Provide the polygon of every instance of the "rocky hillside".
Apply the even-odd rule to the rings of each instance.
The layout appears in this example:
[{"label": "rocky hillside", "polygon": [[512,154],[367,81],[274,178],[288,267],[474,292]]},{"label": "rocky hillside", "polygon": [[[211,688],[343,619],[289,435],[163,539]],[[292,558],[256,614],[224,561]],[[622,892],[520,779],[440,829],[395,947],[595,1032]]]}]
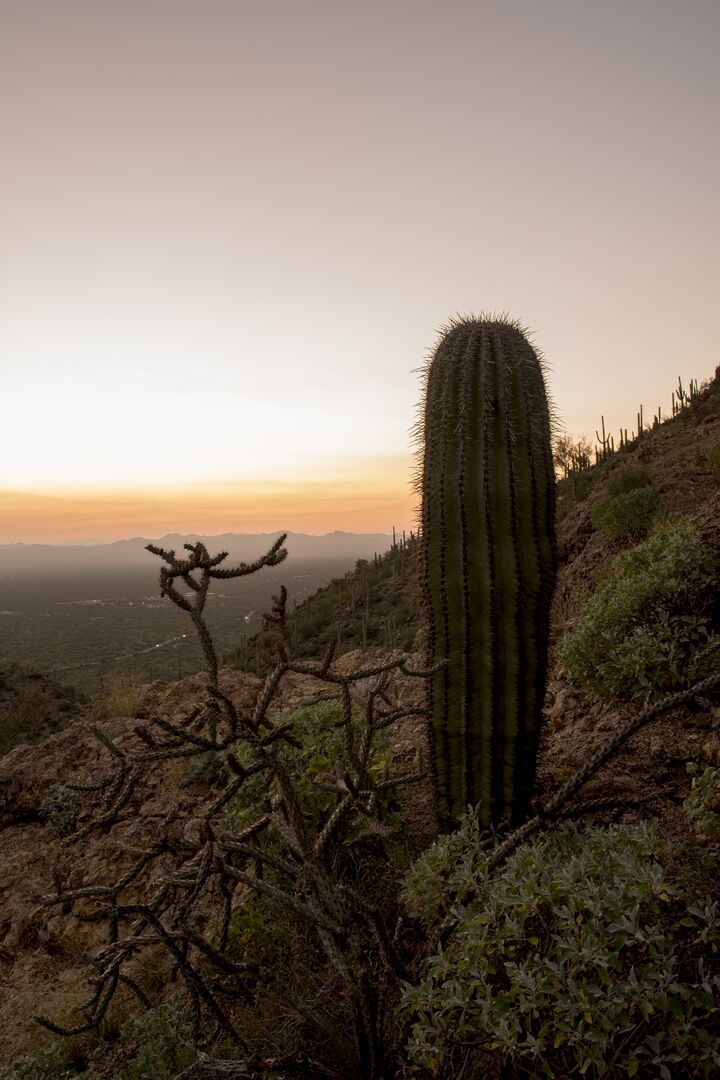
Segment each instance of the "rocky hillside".
[{"label": "rocky hillside", "polygon": [[[720,461],[717,457],[720,419],[720,373],[681,414],[646,432],[641,442],[631,441],[626,448],[558,484],[558,550],[560,571],[554,613],[555,637],[571,615],[577,614],[578,584],[620,547],[592,524],[592,509],[606,497],[613,475],[626,468],[643,468],[669,514],[706,512],[720,486]],[[398,537],[395,546],[373,561],[360,560],[354,568],[301,603],[290,614],[289,623],[297,656],[322,657],[331,643],[335,643],[337,656],[354,649],[373,647],[413,649],[422,620],[417,579],[417,536]],[[228,665],[256,673],[266,671],[272,656],[273,633],[263,632],[253,637],[224,658]],[[708,526],[708,539],[715,545],[720,544]]]},{"label": "rocky hillside", "polygon": [[[213,791],[206,775],[177,760],[162,765],[136,786],[114,829],[95,829],[80,845],[62,846],[69,829],[88,825],[95,804],[67,788],[71,779],[97,780],[107,766],[108,752],[89,727],[94,724],[122,750],[139,746],[138,723],[152,715],[180,724],[204,698],[208,679],[203,675],[141,687],[125,702],[116,698],[112,711],[98,702],[88,702],[34,674],[15,669],[0,675],[0,735],[9,749],[0,760],[0,1064],[40,1051],[56,1039],[32,1021],[36,1014],[66,1018],[88,995],[87,953],[100,945],[102,929],[97,901],[79,898],[59,909],[43,907],[40,898],[53,892],[53,871],[66,888],[77,890],[121,872],[127,850],[141,847],[161,821],[177,843],[195,837]],[[705,544],[720,568],[720,376],[685,414],[649,433],[640,443],[585,472],[582,487],[561,482],[558,539],[560,569],[553,611],[553,642],[537,793],[544,797],[585,761],[642,703],[584,688],[571,680],[557,656],[561,635],[579,621],[588,596],[600,587],[610,559],[628,545],[596,527],[597,507],[608,497],[614,475],[629,465],[642,468],[670,521],[680,514],[694,516]],[[373,564],[364,563],[302,605],[291,615],[291,627],[299,655],[322,655],[331,641],[340,645],[337,671],[354,671],[412,648],[420,625],[414,582],[416,541],[411,537]],[[591,784],[589,797],[616,801],[599,819],[658,817],[667,836],[683,837],[688,825],[680,807],[689,787],[686,762],[720,763],[720,711],[694,706],[676,710],[649,724],[623,747]],[[120,1024],[137,1006],[129,991],[118,994],[118,1017],[109,1019],[99,1041],[75,1041],[76,1067],[91,1067],[98,1076],[113,1076],[137,1051],[138,1041],[119,1037]],[[220,676],[221,689],[240,708],[248,708],[258,696],[269,641],[263,638],[230,657]],[[402,808],[415,853],[431,840],[435,828],[431,787],[427,780],[410,789]],[[148,993],[177,991],[177,971],[163,954],[150,961],[139,957],[133,975]],[[393,730],[391,741],[397,762],[408,766],[417,748],[426,749],[424,728],[417,717],[407,716]],[[318,683],[311,676],[294,675],[283,683],[274,707],[280,715],[318,696]],[[395,672],[387,692],[396,700],[420,708],[419,683]],[[702,615],[718,626],[718,612],[710,607]],[[370,691],[369,683],[359,689],[358,702]]]}]

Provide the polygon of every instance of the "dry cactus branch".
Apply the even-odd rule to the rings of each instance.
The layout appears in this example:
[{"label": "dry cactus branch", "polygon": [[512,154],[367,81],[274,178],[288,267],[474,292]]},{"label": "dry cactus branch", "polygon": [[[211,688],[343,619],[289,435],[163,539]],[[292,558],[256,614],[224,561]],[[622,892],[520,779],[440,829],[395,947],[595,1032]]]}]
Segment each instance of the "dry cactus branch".
[{"label": "dry cactus branch", "polygon": [[[266,620],[278,634],[278,657],[252,707],[240,710],[219,687],[217,656],[203,616],[211,579],[243,576],[284,560],[283,536],[257,562],[222,571],[224,553],[211,557],[202,544],[187,545],[188,558],[148,545],[167,565],[160,568],[160,591],[191,616],[202,645],[209,675],[208,702],[178,723],[157,716],[134,730],[135,743],[118,746],[99,726],[93,731],[110,756],[112,771],[101,782],[82,786],[91,798],[95,792],[104,800],[97,816],[64,843],[76,844],[101,826],[110,831],[127,819],[136,787],[165,762],[211,752],[224,767],[221,794],[199,803],[194,817],[201,831],[192,841],[178,832],[178,811],[174,806],[155,826],[155,836],[137,845],[119,841],[116,851],[127,861],[113,881],[99,881],[80,888],[66,888],[58,870],[54,894],[40,898],[48,908],[95,898],[107,922],[107,942],[88,957],[96,970],[94,994],[84,1007],[84,1025],[66,1028],[44,1019],[39,1021],[59,1035],[89,1030],[101,1021],[119,985],[126,985],[139,997],[144,991],[125,967],[144,950],[162,945],[189,989],[199,1023],[204,1015],[239,1046],[246,1060],[229,1063],[239,1076],[284,1069],[289,1073],[308,1067],[302,1075],[335,1076],[335,1072],[301,1057],[255,1057],[234,1024],[224,1000],[248,996],[259,978],[272,978],[256,964],[239,963],[228,950],[233,914],[254,898],[265,897],[310,929],[339,975],[355,1016],[355,1057],[347,1066],[370,1080],[382,1074],[383,998],[373,989],[380,972],[382,984],[397,986],[401,965],[379,910],[352,890],[340,889],[335,853],[358,819],[383,848],[392,833],[382,819],[382,791],[417,781],[423,774],[419,755],[415,767],[399,776],[374,779],[372,764],[375,734],[414,710],[393,708],[386,693],[392,671],[427,680],[442,662],[426,672],[410,668],[408,653],[347,675],[335,669],[332,647],[321,662],[297,661],[291,656],[286,614],[287,593],[283,586]],[[318,700],[339,699],[345,758],[319,786],[331,793],[330,805],[311,831],[303,787],[287,767],[280,748],[301,746],[287,717],[273,716],[273,706],[284,678],[289,672],[312,676],[325,686]],[[260,775],[267,793],[254,821],[234,831],[225,827],[223,814],[250,778]],[[362,720],[356,718],[353,705],[363,702],[357,684],[375,679],[365,700]],[[233,1075],[203,1057],[202,1069],[218,1067],[214,1075]],[[307,1021],[314,1011],[307,1003],[295,1011]],[[181,580],[192,594],[188,599],[175,586]],[[157,891],[147,899],[151,880]]]}]

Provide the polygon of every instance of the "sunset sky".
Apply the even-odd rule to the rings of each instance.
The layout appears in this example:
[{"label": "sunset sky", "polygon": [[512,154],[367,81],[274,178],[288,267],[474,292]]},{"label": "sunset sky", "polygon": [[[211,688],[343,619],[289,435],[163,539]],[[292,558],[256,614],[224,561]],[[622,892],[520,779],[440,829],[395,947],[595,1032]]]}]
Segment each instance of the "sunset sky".
[{"label": "sunset sky", "polygon": [[676,377],[708,379],[720,361],[716,324],[720,277],[719,3],[715,0],[71,0],[0,0],[0,541],[88,542],[178,531],[385,531],[414,524],[410,434],[420,390],[417,371],[452,315],[502,311],[526,325],[549,363],[549,389],[566,432],[593,435],[603,412],[608,428],[634,427],[637,408],[668,410]]}]

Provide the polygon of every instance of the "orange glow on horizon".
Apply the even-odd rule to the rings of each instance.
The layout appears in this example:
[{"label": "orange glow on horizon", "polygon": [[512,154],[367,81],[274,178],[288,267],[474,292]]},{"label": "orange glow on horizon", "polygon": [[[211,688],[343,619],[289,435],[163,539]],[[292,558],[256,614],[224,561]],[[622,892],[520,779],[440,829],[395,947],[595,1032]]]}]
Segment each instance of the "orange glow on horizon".
[{"label": "orange glow on horizon", "polygon": [[112,490],[66,489],[40,493],[0,491],[0,543],[101,543],[141,536],[151,539],[170,533],[214,535],[230,532],[245,533],[288,531],[319,535],[338,530],[353,532],[391,532],[392,528],[415,528],[415,501],[407,481],[365,481],[360,483],[320,482],[301,484],[212,484],[159,490],[123,487]]}]

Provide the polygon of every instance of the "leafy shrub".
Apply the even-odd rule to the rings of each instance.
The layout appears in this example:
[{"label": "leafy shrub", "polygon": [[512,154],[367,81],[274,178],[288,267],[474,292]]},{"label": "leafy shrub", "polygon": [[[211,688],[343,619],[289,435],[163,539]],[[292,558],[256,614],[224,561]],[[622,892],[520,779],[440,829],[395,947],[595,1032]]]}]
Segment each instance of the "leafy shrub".
[{"label": "leafy shrub", "polygon": [[606,657],[597,662],[597,672],[604,685],[615,694],[648,701],[654,694],[667,692],[690,684],[711,673],[707,646],[716,641],[711,635],[708,619],[691,615],[680,615],[661,610],[654,625],[646,628],[636,628],[634,632],[609,647]]},{"label": "leafy shrub", "polygon": [[173,997],[147,1014],[133,1016],[124,1026],[122,1032],[124,1038],[143,1041],[141,1046],[131,1061],[113,1075],[112,1080],[170,1080],[180,1071],[192,1063],[196,1056],[191,1023],[187,1011],[178,997]]},{"label": "leafy shrub", "polygon": [[592,489],[593,485],[597,478],[597,474],[593,474],[588,471],[577,474],[571,478],[573,493],[575,500],[579,501],[587,497]]},{"label": "leafy shrub", "polygon": [[223,784],[227,781],[228,770],[221,751],[209,750],[197,758],[188,768],[185,778],[179,785],[183,788],[196,784],[209,788]]},{"label": "leafy shrub", "polygon": [[708,767],[701,774],[697,763],[689,762],[686,769],[692,776],[691,790],[683,805],[688,818],[697,837],[705,848],[705,867],[714,871],[720,864],[720,768]]},{"label": "leafy shrub", "polygon": [[[297,1016],[287,1011],[288,988],[302,987],[303,998],[313,997],[313,1011],[334,1026],[338,1023],[337,987],[318,942],[308,935],[303,917],[266,894],[247,899],[232,913],[227,932],[226,953],[232,960],[249,965],[253,970],[252,1007],[236,1018],[240,1030],[255,1045],[265,1045],[271,1030],[275,1039],[295,1039]],[[335,698],[304,706],[281,718],[290,725],[298,745],[276,742],[277,757],[292,779],[302,804],[308,837],[315,838],[337,804],[337,791],[319,785],[335,779],[338,762],[348,762],[344,729],[338,725],[342,715],[341,703]],[[332,854],[338,881],[355,883],[378,863],[372,859],[376,837],[360,815]],[[275,794],[275,782],[268,788],[266,777],[257,773],[248,777],[225,809],[221,826],[230,832],[239,832],[259,819],[265,799]],[[390,771],[392,758],[387,727],[375,733],[368,769],[374,780],[384,780]],[[395,791],[390,786],[379,793],[381,816],[385,824],[392,825],[396,801]],[[270,865],[264,868],[265,880],[282,888],[289,887],[282,871]],[[264,840],[279,857],[293,859],[288,848],[275,836]],[[252,761],[245,744],[239,744],[235,752],[240,763],[248,768]],[[363,710],[353,706],[351,724],[357,736],[363,721]],[[215,937],[221,929],[217,919],[209,927]]]},{"label": "leafy shrub", "polygon": [[277,928],[270,926],[266,911],[267,905],[261,900],[247,901],[233,913],[229,926],[227,950],[229,956],[234,959],[240,959],[251,964],[271,962],[276,945]]},{"label": "leafy shrub", "polygon": [[649,539],[616,557],[610,565],[608,578],[588,600],[578,624],[560,640],[559,657],[572,681],[603,694],[649,698],[687,684],[689,679],[703,674],[703,648],[716,640],[708,620],[691,609],[713,573],[713,562],[695,524],[685,517],[661,529]]},{"label": "leafy shrub", "polygon": [[614,539],[636,541],[641,539],[646,535],[662,504],[659,494],[649,485],[632,489],[604,500],[594,506],[591,511],[591,519],[595,527]]},{"label": "leafy shrub", "polygon": [[[401,896],[408,909],[433,929],[451,905],[460,919],[447,944],[430,959],[424,981],[404,988],[401,1009],[411,1020],[410,1060],[435,1075],[453,1076],[469,1047],[499,1051],[524,1074],[556,1077],[710,1077],[720,1066],[718,1015],[720,988],[717,958],[711,958],[720,940],[720,904],[704,902],[692,907],[667,875],[661,861],[671,850],[659,837],[654,823],[585,828],[567,824],[524,843],[499,869],[488,872],[476,813],[470,811],[455,834],[443,837],[417,861],[405,879]],[[466,900],[473,884],[479,893]]]}]

